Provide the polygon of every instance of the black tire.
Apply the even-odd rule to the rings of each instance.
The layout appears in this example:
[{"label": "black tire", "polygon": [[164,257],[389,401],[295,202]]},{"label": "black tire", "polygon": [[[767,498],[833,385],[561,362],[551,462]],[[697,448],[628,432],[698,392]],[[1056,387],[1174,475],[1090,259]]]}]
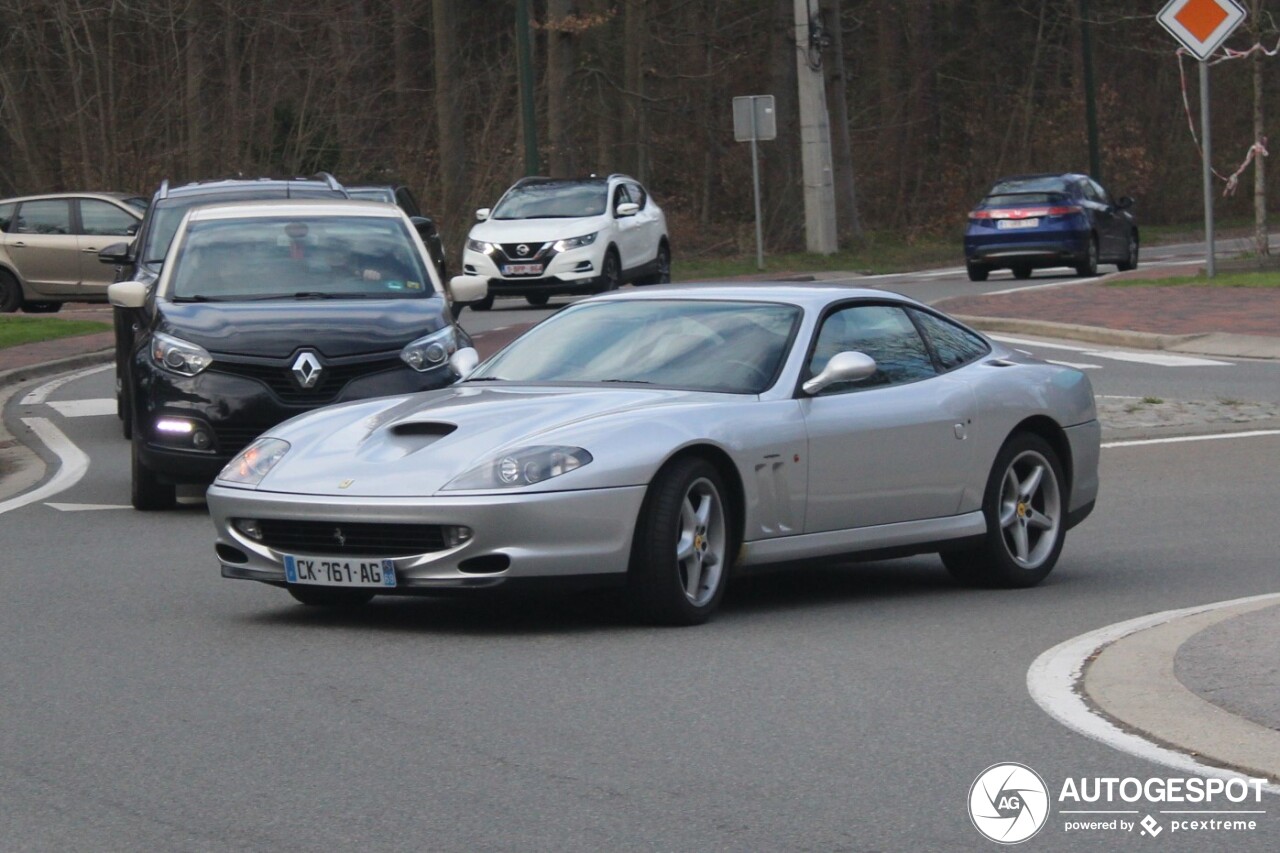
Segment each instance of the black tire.
[{"label": "black tire", "polygon": [[118,380],[120,384],[117,401],[117,412],[120,418],[122,436],[126,439],[133,439],[133,413],[131,380],[127,373],[126,367],[126,374],[122,380]]},{"label": "black tire", "polygon": [[469,303],[468,307],[475,311],[489,311],[493,306],[495,298],[493,294],[489,294],[482,299]]},{"label": "black tire", "polygon": [[17,279],[5,270],[0,270],[0,313],[13,313],[23,304],[21,287]]},{"label": "black tire", "polygon": [[27,301],[22,304],[22,310],[26,313],[35,314],[58,313],[63,308],[63,303],[55,301]]},{"label": "black tire", "polygon": [[1124,261],[1117,263],[1117,267],[1118,271],[1130,271],[1137,268],[1139,261],[1139,237],[1137,231],[1131,231],[1128,240],[1128,249],[1126,257]]},{"label": "black tire", "polygon": [[732,512],[725,500],[727,493],[718,471],[705,460],[691,457],[677,460],[659,472],[650,485],[639,516],[633,542],[628,578],[629,602],[638,616],[647,621],[670,625],[691,625],[704,623],[713,615],[723,598],[736,549]]},{"label": "black tire", "polygon": [[127,366],[130,352],[132,337],[132,321],[125,309],[113,308],[113,322],[115,337],[115,384],[117,408],[117,415],[122,423],[122,433],[125,439],[132,438],[132,404],[130,378]]},{"label": "black tire", "polygon": [[616,290],[621,285],[622,279],[621,263],[615,249],[609,248],[604,258],[602,270],[596,290],[597,293],[604,293]]},{"label": "black tire", "polygon": [[671,279],[670,270],[671,257],[669,247],[664,243],[659,246],[657,257],[655,261],[655,272],[638,282],[639,284],[652,285],[670,283]]},{"label": "black tire", "polygon": [[1015,279],[1024,280],[1028,279],[1032,276],[1032,271],[1030,267],[1020,266],[1012,268],[1013,275]]},{"label": "black tire", "polygon": [[134,508],[140,511],[158,511],[172,509],[176,504],[176,489],[173,484],[161,482],[155,473],[141,461],[136,440],[132,445],[131,503]]},{"label": "black tire", "polygon": [[1062,549],[1066,531],[1067,497],[1062,466],[1055,451],[1042,437],[1029,433],[1016,433],[1007,441],[995,460],[984,494],[982,510],[988,530],[981,545],[965,549],[944,551],[941,555],[946,568],[957,579],[968,584],[991,587],[1018,588],[1034,586],[1042,581],[1054,567]]},{"label": "black tire", "polygon": [[525,297],[528,304],[535,307],[542,307],[548,304],[550,296],[547,294],[543,294],[532,294]]},{"label": "black tire", "polygon": [[313,586],[288,585],[288,591],[295,600],[306,606],[336,608],[355,608],[367,604],[374,596],[373,592],[363,590]]},{"label": "black tire", "polygon": [[1090,238],[1085,255],[1075,267],[1076,274],[1081,277],[1093,277],[1098,275],[1099,251],[1098,242],[1096,236]]},{"label": "black tire", "polygon": [[968,263],[966,266],[968,277],[970,281],[979,282],[987,281],[990,273],[990,269],[983,265]]}]

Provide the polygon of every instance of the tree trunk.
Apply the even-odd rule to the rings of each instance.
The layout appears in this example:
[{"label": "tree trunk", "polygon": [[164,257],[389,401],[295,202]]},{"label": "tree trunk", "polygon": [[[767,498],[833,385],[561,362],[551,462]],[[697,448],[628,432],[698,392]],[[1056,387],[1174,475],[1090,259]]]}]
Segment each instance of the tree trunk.
[{"label": "tree trunk", "polygon": [[648,29],[646,0],[626,0],[625,12],[624,43],[625,68],[624,73],[625,101],[627,105],[624,122],[624,138],[630,141],[630,155],[627,159],[627,167],[632,176],[643,182],[647,182],[649,153],[647,105],[645,101],[644,48],[650,38]]},{"label": "tree trunk", "polygon": [[[1269,239],[1267,227],[1267,202],[1265,157],[1259,152],[1254,158],[1254,193],[1255,249],[1259,259],[1269,256]],[[1251,58],[1253,85],[1253,134],[1255,144],[1266,145],[1264,105],[1265,101],[1264,76],[1264,55],[1255,52]],[[1263,17],[1263,0],[1252,0],[1250,13],[1251,29],[1256,43],[1260,43],[1262,37]]]},{"label": "tree trunk", "polygon": [[572,29],[573,0],[547,0],[547,16],[545,24],[547,51],[547,65],[546,82],[549,175],[566,178],[577,173],[577,166],[573,148],[574,107],[571,88],[577,60],[576,37]]},{"label": "tree trunk", "polygon": [[858,209],[849,122],[845,59],[843,43],[843,26],[840,0],[825,0],[827,29],[832,40],[830,52],[826,59],[828,93],[832,109],[832,146],[835,196],[837,205],[837,222],[842,224],[841,236],[848,240],[862,241],[863,233]]},{"label": "tree trunk", "polygon": [[[462,111],[456,108],[456,93],[460,91],[461,84],[457,45],[458,0],[432,0],[432,22],[434,45],[435,120],[437,128],[441,191],[438,214],[446,221],[461,223],[466,221],[463,208],[466,202],[467,188],[465,183],[467,174],[464,117]],[[464,228],[454,228],[448,232],[441,226],[441,234],[453,233],[458,240]]]}]

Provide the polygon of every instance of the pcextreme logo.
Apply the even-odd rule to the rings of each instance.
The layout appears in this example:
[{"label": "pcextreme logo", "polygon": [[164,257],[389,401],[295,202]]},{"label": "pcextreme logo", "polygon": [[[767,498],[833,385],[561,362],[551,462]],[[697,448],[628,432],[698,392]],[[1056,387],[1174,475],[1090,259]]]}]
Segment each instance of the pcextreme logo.
[{"label": "pcextreme logo", "polygon": [[970,790],[968,804],[969,814],[975,828],[988,839],[1003,844],[1016,844],[1031,838],[1043,828],[1049,815],[1049,798],[1047,786],[1039,774],[1025,765],[1014,763],[998,763],[987,768],[975,780]]}]

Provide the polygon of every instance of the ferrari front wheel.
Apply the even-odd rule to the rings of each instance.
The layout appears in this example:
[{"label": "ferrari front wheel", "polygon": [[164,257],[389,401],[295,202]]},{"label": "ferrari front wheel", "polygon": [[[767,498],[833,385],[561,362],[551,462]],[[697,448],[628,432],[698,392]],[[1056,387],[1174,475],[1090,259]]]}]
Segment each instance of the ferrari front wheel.
[{"label": "ferrari front wheel", "polygon": [[723,596],[732,559],[730,517],[725,501],[726,489],[715,467],[701,458],[680,459],[659,472],[651,484],[642,507],[633,544],[629,575],[632,607],[646,620],[671,625],[694,625],[707,621],[715,612]]}]

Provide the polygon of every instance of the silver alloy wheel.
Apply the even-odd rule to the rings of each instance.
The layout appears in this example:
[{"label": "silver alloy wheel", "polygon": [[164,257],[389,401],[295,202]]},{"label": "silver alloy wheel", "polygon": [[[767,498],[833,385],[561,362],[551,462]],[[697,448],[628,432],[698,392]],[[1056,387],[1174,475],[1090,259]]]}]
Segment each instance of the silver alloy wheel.
[{"label": "silver alloy wheel", "polygon": [[701,608],[715,596],[725,564],[727,541],[723,506],[718,492],[712,481],[700,477],[690,485],[681,503],[679,534],[676,545],[676,558],[680,583],[689,602]]},{"label": "silver alloy wheel", "polygon": [[999,519],[1003,540],[1013,561],[1021,568],[1032,570],[1039,568],[1054,551],[1063,519],[1061,491],[1053,467],[1045,457],[1033,450],[1026,450],[1013,459],[1003,477],[999,505]]}]

